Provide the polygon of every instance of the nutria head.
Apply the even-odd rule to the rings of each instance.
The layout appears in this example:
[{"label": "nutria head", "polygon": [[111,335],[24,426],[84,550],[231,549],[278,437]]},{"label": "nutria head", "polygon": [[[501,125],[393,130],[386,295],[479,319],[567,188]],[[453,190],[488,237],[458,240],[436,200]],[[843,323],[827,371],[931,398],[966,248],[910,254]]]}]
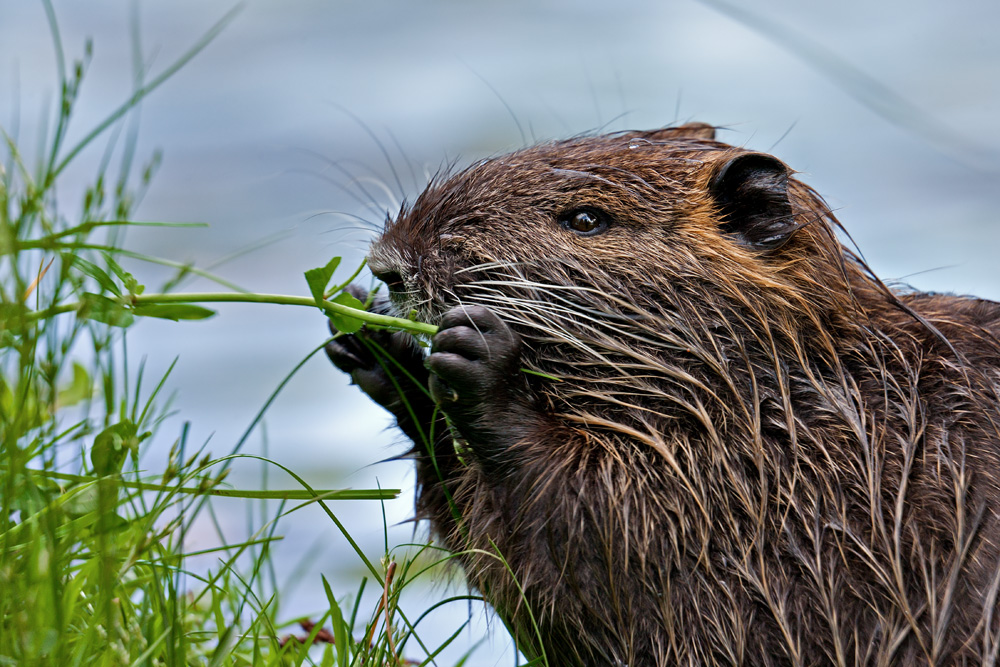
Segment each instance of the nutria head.
[{"label": "nutria head", "polygon": [[801,278],[793,269],[811,254],[825,254],[833,239],[825,224],[832,216],[818,196],[795,179],[777,158],[716,142],[712,128],[700,124],[647,132],[629,132],[546,143],[478,163],[456,175],[436,179],[411,207],[405,207],[370,250],[370,264],[375,273],[384,277],[398,298],[409,292],[408,305],[417,305],[430,317],[441,304],[453,303],[475,275],[503,265],[513,272],[532,263],[544,263],[547,270],[557,270],[559,262],[620,277],[624,288],[659,288],[656,273],[676,276],[678,280],[718,280],[720,273],[770,289]]},{"label": "nutria head", "polygon": [[[696,124],[647,132],[629,132],[546,143],[478,163],[451,177],[438,179],[409,207],[405,207],[369,251],[369,267],[387,284],[398,311],[435,323],[450,306],[475,303],[497,311],[533,343],[535,353],[557,343],[550,362],[557,365],[587,357],[605,361],[650,345],[672,348],[717,366],[721,345],[744,344],[771,349],[775,344],[833,348],[831,328],[840,323],[857,326],[856,291],[870,289],[865,273],[834,237],[836,222],[823,201],[776,158],[717,142],[711,126]],[[537,353],[529,359],[544,373],[557,370]]]}]

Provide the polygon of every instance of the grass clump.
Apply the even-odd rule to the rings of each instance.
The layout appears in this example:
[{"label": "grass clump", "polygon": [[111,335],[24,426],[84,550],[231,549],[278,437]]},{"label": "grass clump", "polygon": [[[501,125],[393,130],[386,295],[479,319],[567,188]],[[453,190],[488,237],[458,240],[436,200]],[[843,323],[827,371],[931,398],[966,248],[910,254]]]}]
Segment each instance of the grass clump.
[{"label": "grass clump", "polygon": [[[246,436],[218,459],[188,441],[186,423],[176,433],[165,433],[170,407],[163,390],[167,376],[149,380],[128,358],[128,331],[140,317],[195,321],[215,314],[204,303],[243,301],[319,307],[345,332],[366,322],[430,334],[433,326],[364,313],[356,299],[329,285],[339,260],[306,273],[311,297],[239,293],[179,294],[170,291],[194,270],[182,265],[164,287],[152,294],[119,262],[122,257],[145,259],[121,247],[126,228],[138,224],[129,218],[159,163],[158,155],[136,167],[134,107],[209,43],[229,18],[217,25],[181,59],[148,81],[137,60],[134,94],[75,145],[66,145],[67,129],[92,50],[88,44],[81,59],[67,67],[53,10],[46,5],[58,61],[60,100],[43,149],[33,162],[22,153],[16,136],[1,127],[0,162],[0,665],[399,665],[408,651],[423,653],[427,664],[458,632],[437,648],[424,645],[414,629],[438,604],[411,621],[398,605],[404,586],[450,555],[427,557],[436,551],[385,548],[381,562],[374,564],[348,534],[328,503],[342,498],[383,500],[396,496],[397,490],[330,491],[313,489],[290,470],[282,468],[301,484],[299,490],[231,489],[224,480]],[[351,598],[338,599],[327,580],[322,580],[329,607],[314,618],[280,620],[271,559],[279,518],[306,505],[318,505],[352,544],[382,595],[373,611],[361,607],[367,576]],[[221,538],[216,547],[192,552],[185,539],[197,522],[213,523],[212,499],[219,496],[269,500],[247,539],[233,543]],[[55,195],[66,167],[100,139],[107,144],[76,210],[61,208]],[[165,462],[149,461],[148,443],[165,437],[173,443]],[[192,557],[216,556],[215,567],[193,569]],[[286,626],[297,623],[303,630],[298,635]]]}]

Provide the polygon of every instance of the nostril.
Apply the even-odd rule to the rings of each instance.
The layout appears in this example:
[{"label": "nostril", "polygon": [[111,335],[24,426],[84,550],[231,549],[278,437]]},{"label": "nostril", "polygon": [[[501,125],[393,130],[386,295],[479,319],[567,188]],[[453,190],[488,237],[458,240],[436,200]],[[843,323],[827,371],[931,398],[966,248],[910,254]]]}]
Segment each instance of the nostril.
[{"label": "nostril", "polygon": [[374,272],[374,276],[379,280],[385,283],[391,293],[401,293],[406,291],[405,283],[401,274],[396,271],[386,271],[384,272]]}]

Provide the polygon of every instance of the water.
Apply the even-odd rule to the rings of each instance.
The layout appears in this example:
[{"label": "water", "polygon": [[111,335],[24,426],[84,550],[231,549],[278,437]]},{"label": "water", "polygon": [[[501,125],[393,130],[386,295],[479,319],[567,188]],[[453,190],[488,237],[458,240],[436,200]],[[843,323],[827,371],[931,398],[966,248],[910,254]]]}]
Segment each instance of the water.
[{"label": "water", "polygon": [[[827,198],[877,274],[927,289],[1000,297],[996,250],[1000,245],[1000,123],[1000,45],[995,38],[1000,6],[991,0],[950,3],[851,0],[827,5],[776,0],[754,3],[755,16],[794,33],[775,40],[709,5],[696,2],[547,2],[463,3],[445,0],[416,3],[250,2],[216,41],[142,106],[140,156],[162,147],[164,164],[137,213],[137,219],[210,222],[210,230],[133,232],[130,248],[203,265],[281,231],[284,238],[221,266],[217,272],[251,290],[305,294],[302,272],[340,254],[356,266],[372,233],[353,217],[377,224],[445,164],[469,162],[532,142],[598,129],[650,128],[690,119],[725,125],[724,140],[777,154]],[[234,305],[204,324],[141,323],[130,334],[130,354],[148,356],[149,372],[163,371],[176,354],[180,360],[170,383],[181,418],[192,421],[192,443],[207,441],[213,453],[227,453],[281,378],[325,336],[322,317],[303,309]],[[408,464],[377,462],[403,450],[386,417],[319,356],[307,364],[274,403],[267,419],[267,453],[320,487],[400,487],[413,490]],[[130,88],[129,4],[97,0],[55,3],[68,56],[78,56],[90,35],[96,50],[69,137],[77,139],[127,96]],[[35,146],[40,108],[55,95],[53,54],[40,3],[0,0],[0,123],[9,128],[19,109],[23,145]],[[324,606],[318,573],[330,576],[338,595],[351,593],[358,560],[317,511],[290,516],[278,554],[288,616],[318,612]],[[170,63],[229,9],[229,4],[190,0],[140,5],[143,52],[154,73]],[[338,514],[374,558],[382,543],[382,515],[377,503],[337,505]],[[409,540],[412,496],[385,505],[393,541]],[[460,604],[423,626],[429,638],[445,638],[470,611]],[[473,664],[513,663],[509,648],[499,638],[478,648]],[[66,206],[100,155],[93,151],[70,174],[59,195]],[[471,608],[476,627],[439,664],[449,664],[482,633],[482,607]],[[236,503],[222,510],[234,535],[243,529],[245,508]],[[237,465],[238,484],[258,483],[257,465]],[[317,556],[302,573],[293,567],[314,544]],[[795,53],[798,37],[820,59],[810,62]],[[266,445],[254,435],[244,451],[260,454]],[[888,88],[889,95],[851,71],[852,66]],[[823,49],[838,54],[842,61],[823,61]]]}]

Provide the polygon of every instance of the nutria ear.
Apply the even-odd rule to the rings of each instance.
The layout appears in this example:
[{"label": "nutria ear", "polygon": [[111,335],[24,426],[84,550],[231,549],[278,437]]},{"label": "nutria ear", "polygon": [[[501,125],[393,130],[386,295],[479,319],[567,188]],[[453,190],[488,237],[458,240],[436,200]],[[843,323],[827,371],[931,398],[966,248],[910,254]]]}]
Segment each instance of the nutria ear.
[{"label": "nutria ear", "polygon": [[715,126],[700,122],[692,122],[683,125],[665,128],[639,133],[639,135],[652,141],[658,141],[682,139],[715,140]]},{"label": "nutria ear", "polygon": [[785,243],[797,228],[787,192],[789,169],[779,160],[764,153],[744,153],[727,161],[718,169],[709,186],[709,191],[722,213],[720,227],[726,233],[736,235],[745,245],[762,250],[776,249]]}]

